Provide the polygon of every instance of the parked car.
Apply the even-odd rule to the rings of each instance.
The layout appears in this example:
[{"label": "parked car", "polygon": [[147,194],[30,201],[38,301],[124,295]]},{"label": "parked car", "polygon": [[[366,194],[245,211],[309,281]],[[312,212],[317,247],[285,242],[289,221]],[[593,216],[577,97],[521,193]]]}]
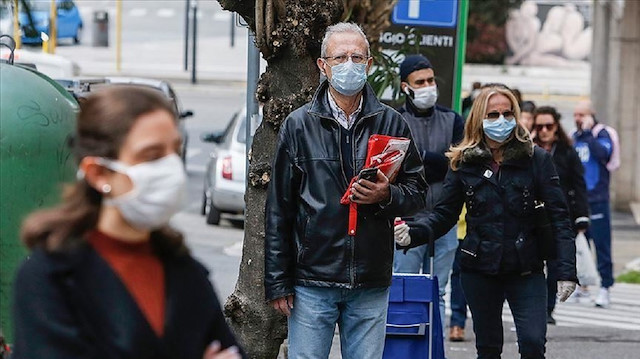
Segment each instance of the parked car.
[{"label": "parked car", "polygon": [[10,5],[4,3],[0,3],[0,35],[13,35],[13,18],[12,9]]},{"label": "parked car", "polygon": [[141,86],[158,90],[162,92],[171,102],[173,105],[178,118],[179,129],[182,136],[182,145],[181,156],[184,164],[186,163],[188,136],[184,122],[184,119],[193,116],[193,111],[189,110],[184,110],[170,83],[166,81],[146,78],[128,77],[105,77],[109,84],[124,84],[136,86]]},{"label": "parked car", "polygon": [[[200,140],[215,144],[214,150],[210,154],[210,158],[206,167],[203,192],[201,214],[205,215],[207,224],[218,225],[222,214],[226,213],[233,214],[244,214],[244,198],[246,183],[246,125],[246,108],[233,115],[226,128],[222,131],[203,134]],[[261,113],[255,125],[251,127],[253,132],[261,120]]]},{"label": "parked car", "polygon": [[184,164],[186,159],[188,140],[188,134],[183,120],[194,115],[192,110],[183,110],[180,102],[171,85],[166,81],[147,78],[127,77],[105,77],[103,78],[89,78],[85,79],[79,78],[70,78],[56,79],[56,81],[69,91],[74,97],[80,101],[92,93],[98,91],[102,88],[115,84],[138,86],[149,88],[159,91],[168,98],[174,107],[174,110],[178,118],[178,124],[182,139],[182,143],[181,156]]},{"label": "parked car", "polygon": [[[28,66],[35,69],[44,74],[54,79],[57,78],[67,78],[77,76],[80,72],[80,68],[77,63],[60,55],[46,53],[39,51],[32,51],[25,49],[16,49],[14,52],[14,63]],[[7,60],[11,53],[7,48],[0,48],[0,58]]]},{"label": "parked car", "polygon": [[[21,1],[19,1],[19,11],[18,18],[22,31],[22,42],[28,44],[30,43],[37,44],[42,42],[41,35],[42,32],[49,34],[50,11],[51,5],[51,1],[35,0],[27,0],[31,16],[31,20]],[[73,39],[74,44],[80,43],[82,36],[83,22],[79,11],[73,0],[56,0],[56,6],[57,16],[56,20],[57,30],[57,39]]]}]

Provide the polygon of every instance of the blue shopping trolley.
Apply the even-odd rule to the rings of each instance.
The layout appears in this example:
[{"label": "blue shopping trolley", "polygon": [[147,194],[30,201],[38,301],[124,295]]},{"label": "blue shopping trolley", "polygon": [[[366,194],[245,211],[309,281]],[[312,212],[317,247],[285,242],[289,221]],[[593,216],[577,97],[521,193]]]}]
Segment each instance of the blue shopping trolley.
[{"label": "blue shopping trolley", "polygon": [[[385,345],[382,359],[445,359],[442,321],[440,317],[438,279],[426,274],[406,274],[394,273],[390,290],[387,317]],[[431,273],[433,273],[433,242],[430,242],[430,248],[429,252]]]}]

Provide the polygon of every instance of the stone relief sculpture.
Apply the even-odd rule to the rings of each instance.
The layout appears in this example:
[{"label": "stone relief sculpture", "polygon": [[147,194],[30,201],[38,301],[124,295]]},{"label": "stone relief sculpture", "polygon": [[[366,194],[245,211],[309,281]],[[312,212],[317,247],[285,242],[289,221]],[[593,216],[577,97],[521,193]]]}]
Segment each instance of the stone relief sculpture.
[{"label": "stone relief sculpture", "polygon": [[587,60],[591,52],[592,30],[590,26],[585,27],[585,20],[574,4],[570,3],[554,6],[549,11],[542,25],[538,15],[538,4],[533,0],[525,0],[519,9],[512,10],[506,23],[506,41],[513,55],[507,57],[505,62],[510,65],[518,64],[523,65],[564,67],[587,66]]}]

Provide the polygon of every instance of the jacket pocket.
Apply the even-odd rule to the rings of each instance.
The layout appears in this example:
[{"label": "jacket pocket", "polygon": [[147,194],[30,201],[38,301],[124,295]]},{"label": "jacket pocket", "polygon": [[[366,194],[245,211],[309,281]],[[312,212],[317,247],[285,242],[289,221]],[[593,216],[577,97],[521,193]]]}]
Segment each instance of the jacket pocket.
[{"label": "jacket pocket", "polygon": [[297,254],[297,262],[300,263],[303,261],[305,253],[308,249],[309,237],[308,239],[309,233],[309,227],[310,217],[307,216],[304,220],[298,222],[303,224],[300,230],[299,241],[296,249],[297,251],[296,256]]},{"label": "jacket pocket", "polygon": [[533,268],[533,263],[539,261],[537,247],[534,239],[521,232],[516,239],[515,246],[518,258],[520,262],[521,268],[521,274],[527,274],[531,272]]},{"label": "jacket pocket", "polygon": [[483,273],[492,274],[496,274],[499,272],[502,256],[503,249],[503,245],[501,242],[489,241],[481,241],[478,248],[478,256],[476,269]]},{"label": "jacket pocket", "polygon": [[480,242],[477,233],[471,231],[470,233],[469,231],[461,244],[460,249],[461,253],[460,258],[461,265],[464,267],[470,267],[472,268],[476,266],[478,254],[478,249]]}]

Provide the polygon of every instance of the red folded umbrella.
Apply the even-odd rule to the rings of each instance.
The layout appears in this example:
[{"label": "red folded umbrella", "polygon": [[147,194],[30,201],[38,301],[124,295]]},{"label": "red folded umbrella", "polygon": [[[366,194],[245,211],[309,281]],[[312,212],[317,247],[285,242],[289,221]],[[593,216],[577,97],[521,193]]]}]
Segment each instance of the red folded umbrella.
[{"label": "red folded umbrella", "polygon": [[[409,138],[396,137],[376,134],[369,137],[367,155],[364,168],[378,168],[388,178],[391,183],[395,181],[409,146],[410,142]],[[357,179],[357,175],[351,179],[347,190],[339,202],[342,204],[349,205],[349,223],[348,234],[353,236],[356,234],[357,220],[357,203],[352,202],[350,198],[351,193],[350,188]]]}]

